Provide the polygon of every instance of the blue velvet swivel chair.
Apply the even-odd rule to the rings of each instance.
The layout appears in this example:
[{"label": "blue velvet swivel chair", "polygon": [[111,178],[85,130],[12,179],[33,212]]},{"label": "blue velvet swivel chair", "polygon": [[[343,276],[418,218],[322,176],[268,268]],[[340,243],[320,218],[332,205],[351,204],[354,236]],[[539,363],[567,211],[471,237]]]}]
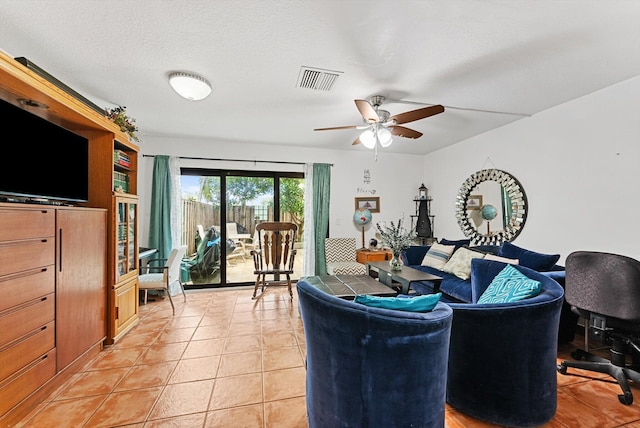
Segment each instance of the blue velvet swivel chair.
[{"label": "blue velvet swivel chair", "polygon": [[452,311],[446,304],[439,302],[433,310],[425,313],[407,312],[369,307],[330,295],[316,288],[306,279],[296,283],[307,348],[306,396],[309,428],[351,427],[355,428],[432,427],[444,427],[445,413],[445,392],[450,329],[452,320]]},{"label": "blue velvet swivel chair", "polygon": [[[529,427],[543,425],[554,417],[557,406],[557,348],[558,328],[564,295],[563,289],[553,278],[516,264],[515,268],[529,278],[541,282],[541,290],[538,295],[517,302],[484,304],[472,303],[450,303],[453,313],[447,384],[447,403],[459,410],[474,417],[497,425],[513,427]],[[477,301],[493,279],[506,265],[497,261],[474,259],[471,266],[471,280],[473,303]]]}]

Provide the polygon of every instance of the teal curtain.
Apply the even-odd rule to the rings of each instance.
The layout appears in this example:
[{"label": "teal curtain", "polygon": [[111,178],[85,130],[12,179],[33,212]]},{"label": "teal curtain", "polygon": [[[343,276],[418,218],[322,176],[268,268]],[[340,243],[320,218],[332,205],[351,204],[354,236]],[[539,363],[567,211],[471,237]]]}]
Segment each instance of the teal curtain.
[{"label": "teal curtain", "polygon": [[149,228],[149,246],[158,250],[157,258],[167,258],[172,248],[171,225],[171,180],[168,156],[156,155],[154,161]]},{"label": "teal curtain", "polygon": [[316,275],[327,275],[326,266],[324,242],[328,232],[329,222],[330,191],[331,164],[316,164],[313,165],[313,196],[314,218],[315,252],[315,271]]}]

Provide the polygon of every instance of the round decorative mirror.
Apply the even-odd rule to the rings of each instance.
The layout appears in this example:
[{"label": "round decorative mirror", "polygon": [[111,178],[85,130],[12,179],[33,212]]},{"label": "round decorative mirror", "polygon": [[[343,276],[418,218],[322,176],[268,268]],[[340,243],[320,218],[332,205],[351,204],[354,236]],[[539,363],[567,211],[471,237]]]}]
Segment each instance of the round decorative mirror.
[{"label": "round decorative mirror", "polygon": [[527,198],[522,187],[515,177],[504,171],[495,169],[484,169],[473,174],[465,181],[458,192],[456,199],[456,219],[465,236],[470,238],[474,245],[499,245],[505,241],[513,241],[520,233],[526,221]]}]

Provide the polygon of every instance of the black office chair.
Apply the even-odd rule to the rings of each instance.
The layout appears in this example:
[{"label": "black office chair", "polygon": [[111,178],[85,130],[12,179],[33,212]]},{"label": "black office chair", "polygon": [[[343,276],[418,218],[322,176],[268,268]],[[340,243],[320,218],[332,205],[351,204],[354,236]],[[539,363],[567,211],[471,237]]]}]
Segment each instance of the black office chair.
[{"label": "black office chair", "polygon": [[[629,405],[633,403],[633,396],[627,380],[631,380],[640,386],[640,261],[625,256],[607,253],[587,251],[578,251],[570,254],[565,261],[566,269],[565,298],[575,312],[585,320],[585,350],[578,349],[571,354],[577,361],[562,361],[557,370],[562,374],[566,374],[569,367],[609,374],[616,379],[624,394],[617,396],[622,404]],[[609,347],[610,359],[599,357],[588,352],[589,338],[605,344]],[[627,357],[629,353],[631,357],[629,362]]]}]

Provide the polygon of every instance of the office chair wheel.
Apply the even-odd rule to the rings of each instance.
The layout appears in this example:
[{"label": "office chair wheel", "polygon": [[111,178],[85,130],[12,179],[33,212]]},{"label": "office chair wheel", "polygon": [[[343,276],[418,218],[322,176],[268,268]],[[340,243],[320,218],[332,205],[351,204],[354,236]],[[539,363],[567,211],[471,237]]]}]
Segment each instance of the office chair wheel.
[{"label": "office chair wheel", "polygon": [[557,370],[560,374],[564,374],[563,375],[567,373],[567,367],[562,363],[557,366]]},{"label": "office chair wheel", "polygon": [[581,349],[577,349],[571,353],[571,356],[576,360],[588,359],[589,353]]},{"label": "office chair wheel", "polygon": [[631,392],[629,391],[625,391],[624,394],[618,395],[619,400],[622,404],[627,405],[631,405],[633,402],[633,396]]}]

